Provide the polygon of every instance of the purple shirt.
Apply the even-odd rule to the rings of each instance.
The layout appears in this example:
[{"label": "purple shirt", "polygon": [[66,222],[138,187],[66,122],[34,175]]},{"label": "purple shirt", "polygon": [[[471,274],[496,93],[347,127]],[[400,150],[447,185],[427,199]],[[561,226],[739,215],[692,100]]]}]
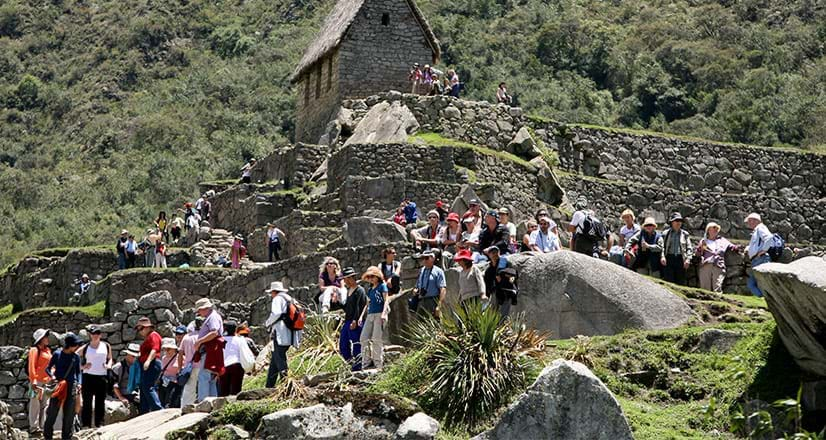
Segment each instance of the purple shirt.
[{"label": "purple shirt", "polygon": [[701,240],[700,246],[704,243],[707,245],[701,255],[702,259],[701,264],[712,264],[720,268],[725,269],[725,254],[728,249],[734,245],[725,238],[719,237],[716,240],[706,239]]},{"label": "purple shirt", "polygon": [[212,310],[208,316],[205,319],[199,331],[198,336],[199,339],[202,338],[212,331],[216,331],[219,337],[223,335],[223,321],[221,317],[216,310]]}]

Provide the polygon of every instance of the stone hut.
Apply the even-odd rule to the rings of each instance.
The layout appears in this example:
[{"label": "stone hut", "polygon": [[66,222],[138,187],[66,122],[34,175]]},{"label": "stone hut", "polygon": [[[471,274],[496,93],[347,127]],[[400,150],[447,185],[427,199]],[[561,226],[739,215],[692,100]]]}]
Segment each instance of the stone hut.
[{"label": "stone hut", "polygon": [[440,56],[439,43],[426,20],[413,0],[339,0],[325,21],[320,32],[304,54],[290,80],[296,85],[297,97],[296,142],[316,143],[328,122],[334,117],[343,99],[362,98],[389,90],[407,91],[410,86],[407,77],[413,62],[436,64]]}]

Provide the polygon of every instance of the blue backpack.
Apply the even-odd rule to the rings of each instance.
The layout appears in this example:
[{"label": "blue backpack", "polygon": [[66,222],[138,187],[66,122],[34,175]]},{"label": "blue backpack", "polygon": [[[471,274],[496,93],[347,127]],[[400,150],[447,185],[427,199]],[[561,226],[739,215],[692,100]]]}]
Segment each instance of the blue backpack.
[{"label": "blue backpack", "polygon": [[785,241],[779,233],[774,233],[771,238],[771,246],[767,252],[770,257],[771,261],[778,261],[782,256],[783,252],[785,248]]}]

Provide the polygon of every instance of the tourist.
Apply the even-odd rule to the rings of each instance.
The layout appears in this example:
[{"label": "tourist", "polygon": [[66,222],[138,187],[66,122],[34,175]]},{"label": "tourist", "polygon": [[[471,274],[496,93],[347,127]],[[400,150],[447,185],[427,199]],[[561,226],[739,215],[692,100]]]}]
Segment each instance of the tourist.
[{"label": "tourist", "polygon": [[550,228],[552,220],[547,217],[541,217],[539,220],[539,228],[530,233],[529,240],[529,245],[531,250],[536,252],[547,253],[558,251],[561,249],[559,238],[552,232]]},{"label": "tourist", "polygon": [[383,315],[387,302],[388,290],[379,267],[371,266],[362,275],[361,279],[371,284],[367,292],[367,302],[360,315],[359,324],[362,328],[360,339],[362,350],[363,369],[383,369],[383,332],[384,322]]},{"label": "tourist", "polygon": [[379,266],[381,270],[389,290],[389,295],[392,296],[399,294],[401,286],[400,284],[401,266],[401,262],[395,260],[396,254],[396,250],[392,247],[388,247],[382,251],[382,261]]},{"label": "tourist", "polygon": [[519,252],[525,252],[533,250],[530,243],[530,238],[534,231],[538,230],[538,225],[537,221],[533,220],[526,221],[526,233],[524,234],[520,243]]},{"label": "tourist", "polygon": [[445,94],[445,89],[443,81],[438,73],[434,72],[432,76],[433,80],[432,86],[430,91],[429,96],[439,96]]},{"label": "tourist", "polygon": [[198,335],[204,320],[203,316],[197,316],[187,328],[188,333],[184,337],[181,342],[179,353],[179,364],[181,367],[181,375],[188,375],[185,381],[181,380],[183,386],[183,390],[181,398],[181,408],[193,404],[198,400],[197,396],[198,380],[202,362],[194,360],[195,350],[195,343],[198,339]]},{"label": "tourist", "polygon": [[170,223],[171,227],[170,226],[171,236],[173,242],[177,242],[180,238],[184,227],[184,222],[181,218],[177,212],[175,212],[172,219]]},{"label": "tourist", "polygon": [[140,379],[140,414],[144,414],[150,412],[162,409],[157,389],[157,382],[161,375],[162,366],[160,361],[162,341],[161,336],[155,331],[154,326],[148,317],[141,317],[137,322],[135,326],[136,332],[144,339],[140,347],[140,354],[138,361],[141,368]]},{"label": "tourist", "polygon": [[236,395],[241,392],[245,372],[241,363],[241,355],[246,345],[246,339],[242,336],[237,336],[237,322],[229,320],[224,323],[224,338],[226,342],[224,349],[224,362],[225,370],[224,374],[219,377],[219,396],[223,397],[232,395]]},{"label": "tourist", "polygon": [[748,227],[753,230],[747,249],[747,253],[750,260],[752,270],[747,281],[747,286],[754,296],[759,297],[763,296],[762,290],[758,286],[753,269],[763,264],[770,262],[771,258],[768,252],[773,243],[773,236],[767,226],[763,223],[760,215],[756,213],[751,213],[746,217],[745,221]]},{"label": "tourist", "polygon": [[166,244],[163,240],[159,240],[155,247],[155,267],[162,268],[167,268],[166,255],[167,253]]},{"label": "tourist", "polygon": [[432,87],[433,79],[433,72],[430,66],[426,63],[422,71],[421,85],[420,89],[418,93],[422,95],[429,95]]},{"label": "tourist", "polygon": [[[584,196],[580,196],[575,205],[576,210],[568,227],[568,231],[572,234],[570,242],[570,250],[579,253],[594,257],[598,256],[599,251],[598,247],[600,241],[606,238],[607,232],[600,220],[596,218],[593,211],[589,209],[587,200]],[[609,239],[609,248],[612,241]]]},{"label": "tourist", "polygon": [[408,198],[410,197],[405,197],[402,202],[402,205],[405,216],[405,220],[408,225],[414,225],[418,220],[418,216],[417,207],[416,203]]},{"label": "tourist", "polygon": [[267,223],[268,261],[272,262],[280,260],[279,252],[282,250],[282,240],[285,235],[283,232],[272,223]]},{"label": "tourist", "polygon": [[350,365],[352,371],[357,371],[361,370],[361,344],[360,339],[363,326],[359,322],[360,315],[367,303],[367,296],[363,288],[356,281],[356,272],[352,267],[348,267],[343,270],[342,275],[344,284],[348,291],[346,304],[335,303],[336,308],[343,308],[345,313],[344,321],[341,327],[339,342],[340,353],[343,359]]},{"label": "tourist", "polygon": [[209,191],[202,196],[202,201],[201,206],[197,209],[202,221],[209,221],[211,212],[211,204],[208,197],[210,197],[210,193],[214,193],[214,191]]},{"label": "tourist", "polygon": [[467,225],[466,220],[471,219],[475,224],[475,228],[477,231],[481,230],[482,225],[481,202],[477,199],[471,199],[468,203],[468,210],[464,213],[462,217],[463,231],[467,231]]},{"label": "tourist", "polygon": [[237,233],[234,237],[232,245],[226,258],[231,262],[231,267],[234,269],[240,269],[241,265],[241,260],[245,257],[246,253],[246,248],[243,244],[243,236]]},{"label": "tourist", "polygon": [[146,234],[143,240],[138,245],[139,253],[142,253],[144,256],[144,267],[154,267],[155,248],[155,244],[154,237],[152,228],[146,230]]},{"label": "tourist", "polygon": [[478,252],[479,248],[479,230],[477,229],[475,221],[471,218],[466,218],[463,223],[467,229],[462,235],[460,242],[461,246],[458,246],[463,249],[469,249],[474,252]]},{"label": "tourist", "polygon": [[725,279],[726,270],[725,255],[727,251],[731,250],[737,252],[739,248],[726,239],[720,236],[720,227],[717,223],[711,222],[706,225],[704,238],[699,243],[696,253],[700,258],[698,270],[699,287],[703,289],[710,290],[715,292],[722,293],[723,283]]},{"label": "tourist", "polygon": [[267,292],[272,296],[271,312],[265,323],[266,328],[272,329],[271,333],[273,341],[273,346],[272,355],[266,379],[266,387],[271,388],[275,386],[279,378],[287,375],[288,367],[287,352],[291,345],[298,344],[300,337],[299,332],[294,332],[289,329],[284,321],[283,316],[288,310],[288,306],[292,300],[281,282],[272,282]]},{"label": "tourist", "polygon": [[505,104],[510,105],[512,101],[512,97],[507,93],[506,82],[500,82],[497,89],[496,96],[497,102]]},{"label": "tourist", "polygon": [[447,70],[447,77],[449,81],[450,87],[449,95],[455,97],[459,99],[461,86],[458,74],[452,69]]},{"label": "tourist", "polygon": [[425,251],[420,255],[423,264],[416,282],[416,293],[419,297],[418,308],[419,312],[426,312],[437,319],[440,315],[440,306],[443,302],[446,294],[446,280],[445,275],[442,269],[435,265],[436,257],[432,251]]},{"label": "tourist", "polygon": [[642,225],[642,229],[630,238],[628,240],[625,245],[625,252],[631,259],[630,267],[640,274],[652,276],[661,274],[661,258],[663,247],[663,239],[660,233],[656,230],[657,226],[655,220],[651,217],[647,217]]},{"label": "tourist", "polygon": [[683,219],[680,213],[674,212],[669,220],[670,227],[662,233],[664,246],[663,251],[663,255],[660,262],[663,267],[663,279],[667,281],[681,285],[687,285],[686,275],[686,271],[689,266],[694,253],[694,249],[691,244],[690,235],[688,231],[682,229]]},{"label": "tourist", "polygon": [[102,427],[105,413],[105,400],[108,388],[108,379],[107,372],[112,367],[113,357],[111,346],[106,342],[101,340],[102,333],[100,328],[94,324],[87,329],[90,336],[90,342],[80,348],[77,352],[81,358],[82,384],[82,403],[81,420],[82,426],[88,428],[92,427],[92,413],[94,400],[94,427]]},{"label": "tourist", "polygon": [[260,352],[260,348],[258,347],[253,339],[249,337],[250,333],[250,329],[248,323],[245,321],[239,325],[236,334],[238,336],[243,336],[246,343],[248,347],[254,356],[258,356]]},{"label": "tourist", "polygon": [[410,81],[412,86],[411,91],[412,94],[417,94],[419,85],[422,79],[422,73],[418,63],[414,63],[409,73],[408,77],[408,81]]},{"label": "tourist", "polygon": [[159,399],[163,408],[176,408],[180,407],[182,387],[177,381],[179,369],[178,352],[178,346],[173,338],[163,338],[161,346],[163,353],[161,360],[162,370],[160,386],[158,388]]},{"label": "tourist", "polygon": [[461,238],[462,234],[462,230],[459,223],[460,220],[458,214],[451,212],[446,216],[446,225],[441,228],[438,238],[438,246],[446,251],[450,253],[455,253],[455,246]]},{"label": "tourist", "polygon": [[112,369],[115,381],[112,385],[115,398],[119,401],[131,412],[131,405],[134,404],[137,397],[137,390],[129,390],[131,370],[139,354],[140,348],[139,344],[130,343],[124,352],[124,359],[114,365]]},{"label": "tourist", "polygon": [[609,254],[609,258],[611,261],[624,267],[630,267],[630,256],[625,253],[625,245],[630,238],[641,230],[641,227],[635,223],[635,216],[632,210],[626,209],[622,212],[620,217],[623,223],[619,230],[618,239],[617,244],[611,247]]},{"label": "tourist", "polygon": [[392,220],[395,223],[400,225],[404,228],[407,224],[406,217],[404,211],[404,206],[402,203],[396,210],[396,212]]},{"label": "tourist", "polygon": [[508,254],[510,250],[510,233],[508,228],[499,222],[499,213],[495,210],[489,210],[484,217],[484,224],[479,235],[479,249],[486,249],[493,245],[499,248],[502,255]]},{"label": "tourist", "polygon": [[512,242],[515,242],[517,235],[517,225],[510,221],[510,210],[505,207],[501,207],[498,209],[499,219],[499,223],[507,228]]},{"label": "tourist", "polygon": [[173,335],[175,340],[176,346],[180,349],[183,339],[188,332],[186,326],[182,325],[177,325],[173,331]]},{"label": "tourist", "polygon": [[426,226],[416,229],[411,230],[410,235],[415,244],[416,249],[424,250],[434,248],[439,246],[438,232],[440,230],[439,215],[436,210],[432,210],[427,213],[427,219],[428,223]]},{"label": "tourist", "polygon": [[165,211],[160,211],[159,214],[154,223],[158,231],[161,235],[163,240],[168,242],[169,240],[168,225],[168,221],[167,216]]},{"label": "tourist", "polygon": [[127,265],[126,248],[126,241],[127,243],[129,233],[126,229],[122,230],[119,238],[116,244],[116,248],[118,265],[118,269],[121,270],[126,269]]},{"label": "tourist", "polygon": [[446,208],[445,210],[445,205],[443,201],[439,200],[438,199],[435,203],[435,210],[438,214],[439,216],[440,224],[444,225],[446,220],[446,218],[449,213],[449,212]]},{"label": "tourist", "polygon": [[87,298],[90,293],[92,287],[95,283],[90,279],[87,273],[82,274],[78,284],[78,289],[70,301],[75,304],[80,304],[83,298]]},{"label": "tourist", "polygon": [[342,289],[341,270],[341,266],[338,260],[331,256],[327,256],[324,260],[319,268],[319,279],[318,277],[319,293],[317,299],[317,303],[321,305],[321,310],[323,314],[329,311],[331,302],[346,302],[346,290]]},{"label": "tourist", "polygon": [[29,432],[33,434],[43,431],[46,411],[48,406],[49,396],[44,394],[43,385],[50,381],[50,377],[47,371],[47,367],[50,363],[52,355],[49,345],[49,336],[50,330],[46,329],[37,329],[33,335],[33,342],[28,354],[28,370],[29,388],[28,395],[29,399],[28,410]]},{"label": "tourist", "polygon": [[464,305],[468,302],[481,300],[486,302],[488,298],[482,271],[478,267],[473,264],[473,257],[470,251],[466,250],[461,250],[454,257],[454,261],[463,269],[459,272],[458,281],[458,293],[460,304]]},{"label": "tourist", "polygon": [[247,184],[251,183],[251,178],[252,168],[256,165],[256,160],[252,157],[241,169],[242,176],[240,183],[244,183]]},{"label": "tourist", "polygon": [[[63,387],[62,391],[53,393],[49,401],[43,431],[43,436],[45,440],[53,439],[54,427],[59,413],[62,409],[61,438],[65,440],[72,439],[74,430],[75,406],[78,392],[78,388],[82,389],[81,360],[76,351],[82,344],[79,337],[70,332],[66,334],[64,338],[63,349],[57,350],[51,358],[46,368],[46,372],[49,376],[49,381],[59,381],[58,387]],[[66,385],[61,385],[62,381]]]},{"label": "tourist", "polygon": [[195,304],[198,315],[204,318],[193,348],[195,353],[194,361],[201,361],[201,366],[198,376],[198,385],[197,390],[198,400],[202,401],[208,397],[217,397],[218,393],[217,383],[218,377],[224,373],[223,353],[224,339],[223,319],[214,307],[209,298],[200,298]]}]

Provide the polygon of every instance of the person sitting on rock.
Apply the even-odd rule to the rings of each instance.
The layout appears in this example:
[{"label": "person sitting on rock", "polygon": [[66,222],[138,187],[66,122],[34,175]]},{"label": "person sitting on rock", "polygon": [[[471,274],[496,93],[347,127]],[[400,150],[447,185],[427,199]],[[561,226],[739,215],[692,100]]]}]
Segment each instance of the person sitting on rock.
[{"label": "person sitting on rock", "polygon": [[91,290],[95,283],[90,279],[88,274],[85,273],[81,275],[81,279],[77,281],[78,285],[78,289],[75,293],[70,300],[71,303],[76,304],[80,304],[84,298],[87,298],[91,292]]},{"label": "person sitting on rock", "polygon": [[285,234],[272,223],[267,223],[267,231],[268,261],[272,262],[280,260],[280,256],[279,254],[282,249],[282,239],[285,238]]},{"label": "person sitting on rock", "polygon": [[470,218],[465,220],[468,231],[464,232],[460,241],[458,248],[463,249],[468,249],[474,252],[479,252],[479,231],[475,229],[475,222]]},{"label": "person sitting on rock", "polygon": [[432,210],[427,213],[427,225],[418,229],[413,229],[410,234],[412,239],[414,242],[417,249],[424,250],[439,247],[438,231],[440,230],[439,217],[438,211]]},{"label": "person sitting on rock", "polygon": [[456,244],[461,240],[462,232],[460,227],[458,214],[450,212],[446,218],[446,225],[441,228],[438,238],[438,246],[451,254],[456,252]]},{"label": "person sitting on rock", "polygon": [[482,226],[481,202],[477,199],[471,199],[468,203],[468,209],[462,216],[462,226],[463,231],[467,231],[467,223],[464,221],[471,218],[475,224],[475,230],[480,231]]},{"label": "person sitting on rock", "polygon": [[388,302],[388,290],[379,267],[371,266],[362,275],[361,279],[371,284],[367,292],[367,301],[360,315],[359,324],[362,328],[360,339],[362,349],[363,369],[373,369],[383,369],[383,330],[385,323],[384,313]]},{"label": "person sitting on rock", "polygon": [[392,219],[393,222],[400,225],[400,226],[405,227],[407,224],[406,217],[404,211],[404,204],[401,204],[396,210],[396,212]]},{"label": "person sitting on rock", "polygon": [[625,252],[631,260],[631,268],[640,274],[652,276],[660,276],[661,270],[661,258],[663,247],[663,239],[660,233],[655,229],[657,228],[656,221],[651,217],[647,217],[643,223],[641,230],[630,238],[628,240],[625,245]]},{"label": "person sitting on rock", "polygon": [[136,359],[139,355],[140,346],[136,343],[130,343],[124,351],[124,357],[121,361],[114,364],[112,368],[115,380],[113,384],[113,396],[131,410],[137,399],[138,394],[136,390],[128,391],[130,379],[130,371]]},{"label": "person sitting on rock", "polygon": [[519,245],[519,252],[527,252],[533,250],[530,244],[530,237],[532,233],[538,229],[538,223],[534,220],[530,220],[526,222],[526,233],[522,235],[522,239]]},{"label": "person sitting on rock", "polygon": [[[479,249],[486,249],[492,246],[499,247],[501,256],[510,253],[510,233],[507,227],[499,223],[499,213],[495,210],[489,210],[484,217],[484,224],[479,236]],[[487,259],[483,255],[482,260]]]},{"label": "person sitting on rock", "polygon": [[723,284],[725,280],[726,270],[725,255],[727,251],[739,252],[739,247],[720,235],[720,226],[714,222],[709,222],[706,227],[704,237],[699,243],[695,255],[699,255],[698,282],[700,288],[720,293],[723,292]]},{"label": "person sitting on rock", "polygon": [[500,103],[510,105],[512,101],[512,97],[508,94],[505,82],[500,82],[497,90],[496,95],[497,103]]},{"label": "person sitting on rock", "polygon": [[247,184],[251,183],[251,177],[252,169],[256,163],[256,159],[252,158],[241,168],[241,172],[242,176],[239,183]]},{"label": "person sitting on rock", "polygon": [[539,221],[539,228],[530,233],[529,240],[530,249],[537,252],[546,253],[557,251],[561,249],[559,238],[551,231],[551,219],[547,217],[541,217]]},{"label": "person sitting on rock", "polygon": [[510,237],[510,244],[509,249],[510,253],[515,253],[518,251],[518,247],[516,246],[517,234],[517,225],[510,221],[510,210],[505,207],[500,207],[497,211],[499,215],[499,223],[508,229]]},{"label": "person sitting on rock", "polygon": [[686,271],[690,264],[694,253],[694,249],[691,244],[690,235],[688,231],[682,229],[683,218],[679,212],[674,212],[669,220],[670,227],[662,232],[664,247],[660,262],[663,267],[663,279],[667,281],[681,285],[687,285],[686,275]]},{"label": "person sitting on rock", "polygon": [[635,216],[632,210],[626,208],[622,213],[620,217],[623,223],[619,230],[617,245],[611,247],[609,254],[609,259],[614,262],[624,267],[629,267],[630,258],[627,258],[624,250],[625,245],[630,238],[641,230],[641,227],[635,223]]},{"label": "person sitting on rock", "polygon": [[437,200],[435,203],[435,210],[438,212],[440,221],[440,222],[443,226],[449,213],[447,209],[445,209],[445,204],[441,200]]},{"label": "person sitting on rock", "polygon": [[367,297],[363,287],[359,286],[355,279],[357,275],[355,271],[352,267],[347,267],[342,272],[343,282],[347,291],[347,303],[342,305],[339,301],[332,304],[333,309],[343,309],[345,314],[343,323],[340,330],[339,345],[340,353],[343,359],[351,365],[351,371],[357,371],[361,370],[361,344],[360,339],[363,326],[359,322],[359,318],[362,311],[367,303]]},{"label": "person sitting on rock", "polygon": [[409,198],[411,197],[405,197],[402,202],[403,212],[404,210],[406,224],[411,225],[415,224],[418,220],[418,216],[417,207],[416,203]]},{"label": "person sitting on rock", "polygon": [[346,289],[342,288],[341,266],[339,261],[331,256],[327,256],[323,261],[319,269],[318,283],[319,289],[319,293],[315,301],[320,305],[322,313],[327,313],[330,309],[331,303],[336,302],[346,303]]}]

